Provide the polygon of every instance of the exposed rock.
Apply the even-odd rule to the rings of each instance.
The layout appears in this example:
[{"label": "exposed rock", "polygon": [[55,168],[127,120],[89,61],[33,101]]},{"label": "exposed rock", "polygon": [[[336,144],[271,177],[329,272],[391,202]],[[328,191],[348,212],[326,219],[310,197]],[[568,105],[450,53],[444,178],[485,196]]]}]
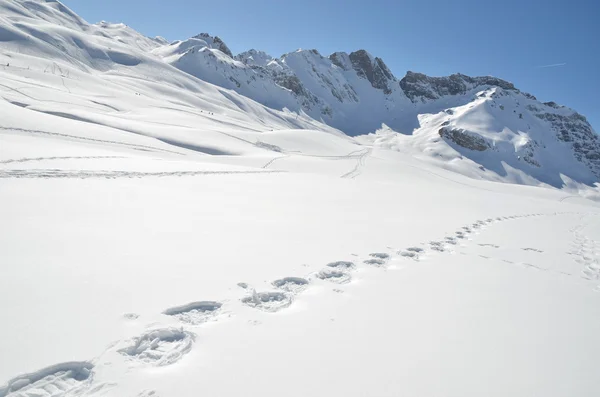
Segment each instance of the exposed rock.
[{"label": "exposed rock", "polygon": [[477,77],[472,77],[461,74],[454,74],[447,77],[430,77],[423,74],[409,71],[404,78],[400,81],[400,85],[405,94],[414,102],[421,101],[425,99],[434,100],[446,95],[463,95],[469,90],[481,86],[494,86],[509,90],[515,90],[514,85],[504,80],[489,76]]},{"label": "exposed rock", "polygon": [[460,146],[471,150],[478,151],[482,151],[486,150],[490,148],[490,146],[486,140],[482,137],[478,135],[468,132],[462,129],[458,129],[446,127],[444,127],[439,130],[439,135],[443,138],[451,141]]},{"label": "exposed rock", "polygon": [[552,101],[548,102],[544,102],[543,104],[550,107],[557,109],[561,108],[562,106]]},{"label": "exposed rock", "polygon": [[[552,128],[556,134],[557,138],[561,141],[572,144],[573,152],[576,159],[590,168],[594,174],[600,178],[600,138],[594,131],[584,116],[576,112],[566,115],[559,114],[550,112],[534,114],[539,118],[550,122]],[[563,108],[552,101],[551,103],[545,103],[546,106],[557,109]]]},{"label": "exposed rock", "polygon": [[215,48],[219,50],[230,57],[233,58],[233,54],[232,53],[226,44],[217,36],[213,37],[211,36],[207,33],[202,33],[198,35],[193,37],[194,38],[205,40],[208,43],[212,42]]},{"label": "exposed rock", "polygon": [[300,80],[297,76],[293,75],[276,75],[276,82],[283,87],[287,88],[293,92],[297,95],[303,95],[305,92],[304,88]]},{"label": "exposed rock", "polygon": [[375,88],[383,90],[387,94],[391,93],[391,89],[389,87],[389,82],[395,80],[395,79],[391,72],[382,60],[377,57],[373,59],[369,53],[364,50],[360,50],[352,53],[349,56],[353,67],[359,76],[366,78],[371,84]]},{"label": "exposed rock", "polygon": [[267,66],[269,62],[273,61],[273,57],[272,57],[263,51],[253,49],[246,51],[239,54],[234,57],[236,60],[240,61],[249,66],[253,67],[258,66],[263,67]]},{"label": "exposed rock", "polygon": [[352,66],[352,62],[351,62],[348,54],[344,52],[335,52],[329,56],[329,58],[333,64],[337,66],[346,71],[350,70]]}]

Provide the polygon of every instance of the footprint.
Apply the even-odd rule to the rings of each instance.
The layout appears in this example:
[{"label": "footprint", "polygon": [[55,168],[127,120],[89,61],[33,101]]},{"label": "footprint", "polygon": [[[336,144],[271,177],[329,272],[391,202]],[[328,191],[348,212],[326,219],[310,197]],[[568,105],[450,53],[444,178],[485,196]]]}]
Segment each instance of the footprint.
[{"label": "footprint", "polygon": [[456,234],[456,238],[460,239],[464,239],[466,238],[465,233],[461,231],[458,231],[454,234]]},{"label": "footprint", "polygon": [[420,256],[420,253],[424,253],[424,249],[419,247],[411,247],[409,248],[408,248],[404,251],[399,252],[399,255],[406,257],[411,258],[418,261]]},{"label": "footprint", "polygon": [[133,313],[126,313],[122,316],[126,319],[129,320],[135,320],[139,318],[140,316],[139,314]]},{"label": "footprint", "polygon": [[182,359],[183,356],[191,351],[192,345],[195,338],[195,334],[176,328],[164,328],[160,329],[151,330],[134,339],[134,343],[130,346],[119,350],[120,353],[142,363],[150,364],[158,366],[164,366],[172,364]]},{"label": "footprint", "polygon": [[21,375],[10,380],[4,387],[0,387],[0,396],[4,397],[16,392],[15,396],[22,397],[54,396],[75,395],[82,395],[89,389],[92,379],[91,375],[94,365],[88,362],[69,362],[54,365],[32,373]]},{"label": "footprint", "polygon": [[298,293],[304,291],[308,287],[309,281],[303,278],[297,277],[286,277],[281,279],[273,281],[272,283],[275,287],[291,293]]},{"label": "footprint", "polygon": [[431,249],[440,252],[444,252],[445,250],[444,243],[439,241],[432,241],[428,244],[430,244]]},{"label": "footprint", "polygon": [[339,269],[343,269],[348,270],[353,269],[355,268],[355,264],[353,262],[345,261],[338,261],[327,264],[327,267]]},{"label": "footprint", "polygon": [[218,314],[219,310],[222,306],[222,303],[214,301],[201,301],[197,302],[193,302],[185,305],[170,308],[165,310],[162,314],[172,316],[185,323],[193,325],[199,325],[213,318]]},{"label": "footprint", "polygon": [[368,265],[380,267],[385,265],[386,263],[386,261],[379,259],[375,258],[371,258],[364,261],[364,263]]},{"label": "footprint", "polygon": [[454,237],[446,237],[445,240],[447,244],[456,245],[458,244],[457,239]]},{"label": "footprint", "polygon": [[364,261],[364,263],[369,265],[376,266],[380,267],[385,265],[389,259],[390,255],[386,253],[372,253],[370,254],[371,258]]},{"label": "footprint", "polygon": [[253,291],[252,295],[242,298],[242,303],[254,308],[267,312],[276,312],[290,306],[292,302],[292,296],[289,294],[284,292],[276,291],[259,292]]},{"label": "footprint", "polygon": [[236,285],[239,286],[241,288],[246,289],[250,286],[246,283],[244,282],[240,282]]},{"label": "footprint", "polygon": [[338,284],[343,284],[347,283],[351,281],[351,275],[345,272],[338,270],[326,269],[322,269],[316,276],[317,278]]},{"label": "footprint", "polygon": [[384,260],[388,260],[390,257],[390,255],[386,253],[373,253],[369,254],[371,257]]}]

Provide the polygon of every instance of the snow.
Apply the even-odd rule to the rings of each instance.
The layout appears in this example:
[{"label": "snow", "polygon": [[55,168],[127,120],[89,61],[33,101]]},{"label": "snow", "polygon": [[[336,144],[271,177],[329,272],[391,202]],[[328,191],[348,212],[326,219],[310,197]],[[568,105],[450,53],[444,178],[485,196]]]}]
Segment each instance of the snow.
[{"label": "snow", "polygon": [[[481,396],[595,396],[600,387],[596,369],[600,355],[600,232],[598,194],[589,170],[567,156],[567,147],[527,131],[525,123],[543,125],[546,121],[514,115],[512,104],[528,105],[519,92],[492,98],[497,88],[485,88],[485,95],[473,100],[474,93],[424,104],[423,111],[409,116],[419,127],[409,136],[384,126],[374,134],[351,137],[296,108],[271,108],[229,89],[203,81],[165,63],[155,52],[169,44],[142,36],[121,24],[89,25],[58,2],[0,1],[1,31],[20,35],[32,26],[69,47],[68,57],[46,42],[30,38],[20,51],[8,33],[0,48],[0,74],[0,308],[0,397],[66,396],[282,396]],[[479,135],[497,149],[479,157],[441,138],[437,130],[444,123]],[[534,139],[545,142],[547,149],[534,154],[543,167],[539,172],[516,159]],[[319,73],[348,72],[321,59],[314,66]],[[254,52],[256,64],[275,62],[263,53]],[[125,58],[107,59],[92,54],[109,54],[109,48]],[[81,52],[75,52],[69,36],[84,44]],[[286,56],[300,61],[309,51]],[[569,108],[551,110],[569,116]]]}]

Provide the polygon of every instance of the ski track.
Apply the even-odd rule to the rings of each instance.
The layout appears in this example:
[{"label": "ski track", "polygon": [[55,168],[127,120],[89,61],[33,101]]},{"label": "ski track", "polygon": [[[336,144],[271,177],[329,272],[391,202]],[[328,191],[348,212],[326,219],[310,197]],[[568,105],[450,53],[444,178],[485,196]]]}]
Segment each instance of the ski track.
[{"label": "ski track", "polygon": [[99,171],[85,170],[70,171],[55,169],[31,169],[29,170],[6,170],[0,171],[0,179],[17,178],[49,179],[64,178],[74,178],[79,179],[102,178],[108,179],[125,178],[163,177],[184,177],[206,175],[221,175],[244,174],[264,174],[279,173],[284,171],[255,171],[251,170],[245,171],[182,171],[160,172],[117,171],[97,170]]},{"label": "ski track", "polygon": [[[373,149],[367,148],[358,154],[357,162],[354,168],[350,171],[342,175],[341,178],[354,179],[362,173],[362,169],[365,163],[366,159],[371,153]],[[346,157],[350,159],[349,155]]]},{"label": "ski track", "polygon": [[28,134],[46,135],[65,139],[69,139],[92,142],[123,146],[139,150],[148,151],[153,151],[176,154],[178,155],[185,156],[185,154],[179,152],[166,149],[157,148],[152,146],[135,144],[127,143],[116,141],[76,136],[67,134],[37,130],[26,129],[14,127],[8,127],[0,126],[0,131],[12,132]]},{"label": "ski track", "polygon": [[124,156],[56,156],[54,157],[44,157],[30,158],[12,159],[4,160],[0,161],[0,164],[23,163],[26,162],[38,161],[53,160],[71,160],[78,159],[76,160],[83,159],[120,159],[127,158]]},{"label": "ski track", "polygon": [[264,169],[267,169],[276,161],[286,158],[290,157],[290,155],[286,155],[282,156],[276,157],[270,160],[260,168]]},{"label": "ski track", "polygon": [[[147,331],[132,340],[115,343],[109,350],[128,344],[116,351],[136,365],[160,367],[171,365],[183,359],[191,350],[196,340],[196,334],[185,328],[199,326],[210,320],[218,321],[221,312],[226,303],[215,301],[198,301],[168,308],[163,311],[164,316],[178,319],[182,326],[177,328],[155,324],[155,328]],[[32,373],[18,376],[10,380],[0,388],[0,397],[43,397],[60,396],[69,397],[100,394],[117,385],[112,383],[94,383],[94,372],[95,364],[90,361],[57,364]],[[248,293],[239,300],[244,305],[251,309],[274,314],[289,307],[294,303],[294,297],[309,288],[313,282],[332,283],[341,286],[332,290],[341,294],[352,282],[352,275],[358,268],[354,262],[341,260],[328,263],[320,270],[305,278],[294,276],[284,277],[271,282],[275,290],[258,292],[245,283],[237,283]],[[573,214],[565,212],[548,214],[530,214],[481,220],[460,228],[451,235],[439,240],[433,240],[418,246],[410,246],[395,253],[375,252],[368,254],[363,262],[365,266],[386,269],[390,260],[417,260],[428,255],[443,254],[454,249],[460,242],[467,243],[471,236],[494,223],[508,221],[535,216],[551,216]],[[582,223],[571,230],[574,236],[573,244],[575,251],[569,253],[576,257],[576,261],[584,266],[581,277],[595,281],[600,280],[600,265],[598,259],[600,252],[600,243],[590,239],[580,231],[586,226]],[[141,390],[137,397],[151,397],[157,394],[152,390]],[[545,271],[549,270],[527,263],[521,265]],[[500,248],[493,244],[477,244],[482,247]],[[539,252],[539,250],[530,248],[521,249]],[[486,256],[480,255],[484,259],[493,259]],[[260,321],[256,320],[254,324],[259,325]],[[503,260],[508,263],[514,262]]]}]

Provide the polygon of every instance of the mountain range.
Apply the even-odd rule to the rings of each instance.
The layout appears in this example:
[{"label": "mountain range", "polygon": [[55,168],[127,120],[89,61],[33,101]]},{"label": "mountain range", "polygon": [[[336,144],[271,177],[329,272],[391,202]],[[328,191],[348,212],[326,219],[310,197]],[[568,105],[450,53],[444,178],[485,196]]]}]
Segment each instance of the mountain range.
[{"label": "mountain range", "polygon": [[[338,52],[325,56],[314,50],[298,50],[276,57],[254,49],[234,55],[222,38],[203,33],[183,41],[168,42],[163,37],[148,38],[125,25],[104,22],[89,24],[59,1],[1,0],[0,5],[0,41],[4,50],[2,62],[10,63],[9,51],[48,62],[47,68],[90,78],[117,75],[150,81],[163,85],[162,93],[170,86],[187,94],[215,92],[218,98],[203,98],[214,105],[221,101],[232,103],[248,117],[264,125],[265,130],[281,128],[282,118],[286,128],[303,128],[340,131],[364,143],[411,151],[452,170],[477,178],[529,184],[546,184],[560,188],[570,180],[593,186],[600,175],[600,140],[584,116],[569,108],[552,102],[539,102],[534,95],[521,91],[508,81],[489,76],[477,77],[455,74],[445,77],[432,77],[410,71],[399,80],[381,59],[362,49],[350,53]],[[257,111],[271,116],[266,118],[252,114]],[[24,61],[21,66],[31,67],[31,62]],[[279,120],[274,123],[269,120],[274,115]],[[469,166],[464,167],[464,159],[470,160]],[[190,106],[200,107],[195,99]]]}]

